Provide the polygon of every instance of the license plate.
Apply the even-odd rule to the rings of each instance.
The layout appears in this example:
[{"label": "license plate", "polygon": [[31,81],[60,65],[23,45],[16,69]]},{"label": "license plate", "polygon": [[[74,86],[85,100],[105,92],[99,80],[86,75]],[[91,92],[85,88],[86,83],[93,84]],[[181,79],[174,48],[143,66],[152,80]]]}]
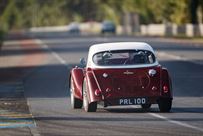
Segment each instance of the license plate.
[{"label": "license plate", "polygon": [[147,102],[146,98],[141,97],[139,98],[129,98],[119,99],[119,105],[140,105],[148,103]]}]

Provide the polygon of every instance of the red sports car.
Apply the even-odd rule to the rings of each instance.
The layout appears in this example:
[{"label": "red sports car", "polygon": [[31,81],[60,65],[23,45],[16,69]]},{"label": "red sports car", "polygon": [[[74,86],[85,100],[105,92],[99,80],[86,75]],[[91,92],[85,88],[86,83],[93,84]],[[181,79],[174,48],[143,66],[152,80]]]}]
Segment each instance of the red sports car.
[{"label": "red sports car", "polygon": [[161,112],[168,112],[171,110],[173,97],[172,92],[172,86],[169,74],[166,68],[163,68],[158,62],[155,56],[154,51],[150,45],[146,43],[140,42],[120,42],[116,43],[109,43],[97,44],[93,45],[89,48],[89,52],[87,62],[83,59],[81,59],[81,65],[76,67],[71,70],[70,77],[70,88],[71,104],[73,109],[81,108],[84,107],[85,111],[90,112],[95,112],[97,109],[97,104],[102,102],[105,107],[109,106],[128,105],[140,105],[144,109],[149,109],[152,104],[158,104],[159,108]]}]

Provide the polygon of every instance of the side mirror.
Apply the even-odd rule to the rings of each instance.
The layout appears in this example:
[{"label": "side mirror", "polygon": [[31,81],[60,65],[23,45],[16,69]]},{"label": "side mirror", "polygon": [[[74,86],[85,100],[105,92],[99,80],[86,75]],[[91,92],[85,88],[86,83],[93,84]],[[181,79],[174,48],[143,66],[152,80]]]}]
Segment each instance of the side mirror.
[{"label": "side mirror", "polygon": [[86,59],[85,58],[81,58],[80,61],[80,63],[81,67],[85,67],[86,65]]}]

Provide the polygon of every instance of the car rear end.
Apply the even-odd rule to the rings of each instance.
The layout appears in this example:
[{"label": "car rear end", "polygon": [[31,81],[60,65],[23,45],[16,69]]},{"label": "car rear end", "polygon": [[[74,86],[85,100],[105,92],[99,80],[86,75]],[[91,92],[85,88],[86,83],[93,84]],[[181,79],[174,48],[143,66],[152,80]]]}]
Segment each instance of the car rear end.
[{"label": "car rear end", "polygon": [[153,104],[158,104],[160,111],[166,112],[170,111],[172,103],[172,87],[169,74],[167,69],[163,68],[158,62],[155,57],[153,49],[148,44],[142,43],[136,43],[138,44],[130,43],[124,43],[119,44],[113,44],[105,45],[106,49],[101,46],[103,45],[91,47],[90,52],[97,49],[97,53],[90,53],[88,60],[88,65],[87,71],[92,72],[91,83],[94,81],[97,87],[90,91],[94,91],[94,95],[91,100],[92,103],[95,100],[104,101],[104,106],[127,105],[140,105],[143,107],[149,107]]},{"label": "car rear end", "polygon": [[[170,85],[162,83],[162,74],[161,76],[162,69],[159,65],[154,67],[143,68],[127,69],[97,69],[93,70],[98,81],[101,89],[101,94],[103,95],[103,99],[105,104],[105,106],[122,105],[131,105],[152,104],[156,104],[160,98],[165,97],[171,97],[170,90]],[[152,75],[151,71],[155,72]],[[165,90],[162,89],[164,88]]]},{"label": "car rear end", "polygon": [[165,99],[172,99],[172,89],[169,75],[167,70],[159,65],[153,65],[157,62],[153,53],[149,51],[143,50],[124,50],[120,51],[116,50],[118,51],[114,51],[102,52],[97,54],[93,57],[93,61],[97,64],[105,67],[102,68],[96,68],[91,70],[94,74],[95,80],[97,80],[104,103],[105,106],[124,105],[149,105],[159,103],[160,100]]}]

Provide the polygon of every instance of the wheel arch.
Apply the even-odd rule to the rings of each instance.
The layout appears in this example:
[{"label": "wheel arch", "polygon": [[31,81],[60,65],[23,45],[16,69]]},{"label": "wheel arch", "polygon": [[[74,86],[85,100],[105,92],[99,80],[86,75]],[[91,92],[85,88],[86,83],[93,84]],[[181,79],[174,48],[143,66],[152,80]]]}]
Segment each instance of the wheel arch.
[{"label": "wheel arch", "polygon": [[[167,96],[168,97],[173,98],[173,93],[172,82],[171,77],[167,68],[162,68],[161,71],[161,92],[163,96]],[[165,94],[163,92],[163,87],[164,85],[168,86],[169,90],[169,92]]]},{"label": "wheel arch", "polygon": [[71,80],[73,80],[74,88],[74,96],[77,98],[82,100],[82,91],[83,81],[84,77],[83,70],[82,68],[73,68],[71,71],[70,75],[69,76],[69,89],[71,85]]},{"label": "wheel arch", "polygon": [[95,77],[94,77],[92,72],[90,71],[88,71],[85,76],[84,78],[84,82],[86,79],[87,92],[88,90],[87,95],[88,93],[89,103],[101,101],[102,100],[102,96],[96,96],[95,94],[95,90],[98,89],[99,89],[99,88],[96,82],[97,78],[96,80]]}]

